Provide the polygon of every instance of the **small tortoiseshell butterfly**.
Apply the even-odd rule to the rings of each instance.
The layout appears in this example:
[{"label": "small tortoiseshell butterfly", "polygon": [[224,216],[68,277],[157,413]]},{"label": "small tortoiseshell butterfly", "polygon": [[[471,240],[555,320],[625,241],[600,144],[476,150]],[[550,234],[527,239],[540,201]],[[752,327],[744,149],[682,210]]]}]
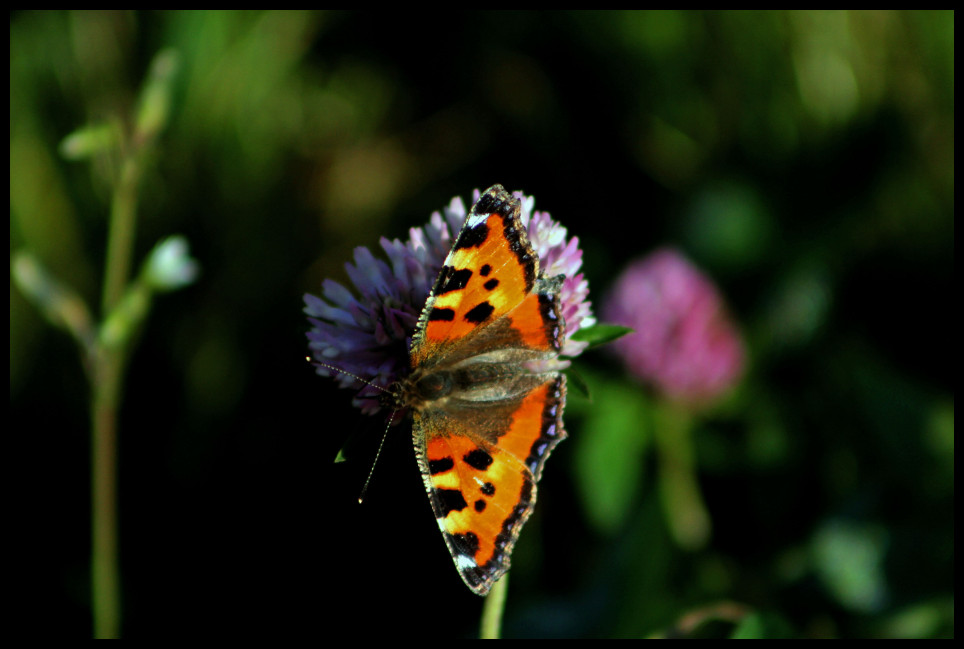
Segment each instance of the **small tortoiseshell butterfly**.
[{"label": "small tortoiseshell butterfly", "polygon": [[439,525],[460,575],[472,591],[483,596],[509,568],[511,551],[535,504],[537,482],[548,454],[566,436],[562,420],[567,384],[556,360],[564,342],[565,324],[560,314],[559,292],[565,276],[547,277],[540,274],[539,263],[520,218],[521,202],[496,184],[483,193],[472,208],[442,268],[419,319],[410,350],[411,373],[393,388],[395,406],[412,409],[414,445],[421,474]]},{"label": "small tortoiseshell butterfly", "polygon": [[[377,368],[368,362],[379,355],[386,341],[406,335],[398,311],[386,319],[380,332],[381,291],[370,277],[397,277],[394,271],[356,250],[355,281],[369,302],[360,302],[336,282],[325,281],[325,300],[306,294],[306,311],[314,328],[307,334],[321,374],[339,373],[346,377],[342,385],[365,383],[369,386],[356,399],[359,404],[370,402],[376,389],[385,393],[380,404],[412,413],[415,450],[423,480],[444,538],[462,578],[472,591],[483,596],[509,568],[511,551],[535,504],[537,483],[548,454],[565,436],[562,420],[567,384],[561,372],[569,363],[558,358],[567,340],[561,301],[566,294],[574,326],[594,322],[585,299],[589,289],[581,275],[549,277],[539,272],[539,260],[521,218],[522,202],[496,184],[481,195],[464,221],[415,325],[408,351],[408,370],[389,390],[359,375],[394,376],[394,357]],[[565,241],[565,228],[551,234],[554,227],[543,212],[540,228],[556,243],[546,244],[556,266],[576,273],[581,262],[576,239]],[[355,351],[358,374],[322,361]],[[423,239],[411,248],[413,266],[423,263],[429,241]],[[393,262],[404,269],[408,263],[383,242]],[[577,353],[586,345],[576,342],[566,350]]]}]

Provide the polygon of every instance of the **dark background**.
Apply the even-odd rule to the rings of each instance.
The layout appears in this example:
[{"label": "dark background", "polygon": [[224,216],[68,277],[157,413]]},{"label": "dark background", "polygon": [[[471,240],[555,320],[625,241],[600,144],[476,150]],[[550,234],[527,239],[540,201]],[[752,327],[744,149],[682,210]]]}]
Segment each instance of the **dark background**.
[{"label": "dark background", "polygon": [[[185,234],[203,273],[192,287],[156,298],[130,363],[120,423],[120,534],[125,636],[472,637],[483,603],[459,581],[431,514],[404,427],[390,433],[363,506],[356,503],[385,423],[352,410],[349,396],[308,366],[302,298],[328,276],[342,282],[353,248],[406,234],[453,198],[498,183],[527,193],[580,238],[595,305],[627,262],[663,245],[677,245],[717,283],[746,339],[749,367],[740,389],[716,408],[699,414],[694,439],[700,481],[714,533],[706,548],[684,552],[672,542],[652,486],[657,462],[645,441],[636,444],[625,506],[602,520],[591,477],[579,477],[579,455],[592,452],[599,405],[631,401],[645,411],[657,401],[604,352],[591,350],[577,363],[595,395],[570,398],[567,440],[547,464],[538,505],[516,549],[504,627],[506,636],[641,636],[674,632],[685,617],[723,603],[754,613],[765,636],[953,636],[953,361],[953,12],[581,13],[17,13],[11,15],[11,251],[28,250],[93,305],[99,304],[111,186],[109,164],[63,160],[59,142],[82,124],[130,115],[152,57],[169,46],[181,56],[171,120],[141,190],[135,260],[171,233]],[[8,619],[32,634],[89,636],[89,391],[75,346],[11,286],[9,485],[17,578],[9,590],[26,612]],[[354,430],[363,432],[358,461],[333,465],[337,450]],[[728,635],[733,620],[702,625],[697,635]]]}]

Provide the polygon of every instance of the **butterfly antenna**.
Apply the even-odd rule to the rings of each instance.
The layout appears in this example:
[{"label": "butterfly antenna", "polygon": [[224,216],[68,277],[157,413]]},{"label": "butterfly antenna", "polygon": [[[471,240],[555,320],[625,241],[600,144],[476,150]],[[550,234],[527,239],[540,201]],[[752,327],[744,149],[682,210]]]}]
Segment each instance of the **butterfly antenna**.
[{"label": "butterfly antenna", "polygon": [[397,411],[393,409],[386,425],[386,428],[381,440],[371,467],[358,498],[359,504],[362,504],[368,488],[369,484],[374,472],[375,467],[380,456],[390,428]]},{"label": "butterfly antenna", "polygon": [[325,367],[329,369],[349,376],[387,394],[391,394],[391,390],[387,389],[353,373],[326,363],[319,361],[313,361],[310,357],[306,356],[306,361]]},{"label": "butterfly antenna", "polygon": [[[359,504],[362,503],[372,477],[374,472],[375,466],[380,456],[390,428],[395,416],[397,409],[393,409],[387,423],[385,431],[382,437],[373,462],[358,499]],[[318,365],[324,366],[329,369],[352,377],[359,381],[379,390],[387,394],[392,394],[392,391],[376,384],[366,379],[355,374],[329,364],[319,361],[313,361]],[[307,362],[312,362],[311,358],[306,356]]]}]

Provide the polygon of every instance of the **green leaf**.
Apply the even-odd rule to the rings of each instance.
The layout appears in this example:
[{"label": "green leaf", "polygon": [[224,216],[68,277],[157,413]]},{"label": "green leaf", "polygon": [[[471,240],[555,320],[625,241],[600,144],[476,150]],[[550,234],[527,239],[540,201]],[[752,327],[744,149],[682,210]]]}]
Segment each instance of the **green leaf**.
[{"label": "green leaf", "polygon": [[365,439],[365,431],[361,430],[353,430],[347,437],[340,448],[334,460],[336,464],[350,461],[358,455],[360,451],[364,452],[365,447],[363,443]]},{"label": "green leaf", "polygon": [[596,529],[604,533],[612,533],[619,530],[634,507],[638,506],[641,496],[644,466],[643,455],[652,438],[651,406],[644,392],[639,388],[628,383],[594,380],[594,401],[591,408],[585,409],[584,419],[580,424],[581,434],[571,436],[578,447],[573,454],[576,459],[575,472],[576,480],[586,515]]},{"label": "green leaf", "polygon": [[590,349],[613,341],[634,331],[633,329],[623,326],[600,323],[591,327],[579,330],[572,335],[571,339],[580,342],[589,342]]},{"label": "green leaf", "polygon": [[730,636],[731,639],[759,639],[766,638],[765,628],[761,616],[756,612],[746,615],[732,632]]},{"label": "green leaf", "polygon": [[155,136],[162,131],[168,122],[172,100],[172,90],[173,82],[179,67],[179,56],[177,51],[169,48],[158,53],[152,62],[151,68],[148,79],[141,93],[139,107],[136,118],[136,132],[139,138],[146,140]]},{"label": "green leaf", "polygon": [[592,397],[590,393],[589,387],[583,376],[572,367],[570,366],[565,372],[567,379],[567,388],[573,388],[587,399],[591,400]]},{"label": "green leaf", "polygon": [[876,524],[839,519],[827,521],[817,532],[812,541],[812,553],[817,573],[839,603],[849,609],[865,613],[879,612],[890,598],[884,565],[888,543],[888,534],[884,527]]},{"label": "green leaf", "polygon": [[144,322],[150,309],[152,292],[143,281],[136,281],[127,288],[122,298],[107,316],[101,324],[98,333],[98,341],[107,348],[119,349],[128,343]]},{"label": "green leaf", "polygon": [[121,142],[121,132],[116,123],[101,123],[81,127],[66,136],[59,145],[60,154],[67,160],[83,160],[116,147]]},{"label": "green leaf", "polygon": [[21,291],[43,314],[49,323],[69,331],[85,349],[93,342],[94,334],[92,319],[87,305],[79,295],[52,275],[32,254],[25,252],[15,252],[11,260],[11,278]]}]

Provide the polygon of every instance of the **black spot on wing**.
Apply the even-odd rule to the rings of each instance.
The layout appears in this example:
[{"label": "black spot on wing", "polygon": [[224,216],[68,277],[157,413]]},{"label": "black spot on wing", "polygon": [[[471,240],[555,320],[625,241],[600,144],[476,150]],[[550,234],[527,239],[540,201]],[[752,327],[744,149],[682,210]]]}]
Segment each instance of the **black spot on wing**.
[{"label": "black spot on wing", "polygon": [[463,456],[463,460],[471,467],[479,471],[485,471],[493,462],[492,456],[488,453],[478,448],[477,448]]},{"label": "black spot on wing", "polygon": [[453,249],[453,251],[462,249],[479,247],[486,241],[489,235],[489,228],[486,222],[482,222],[472,227],[463,228]]},{"label": "black spot on wing", "polygon": [[463,534],[455,534],[449,535],[453,545],[459,553],[473,558],[479,549],[479,540],[476,534],[472,532],[468,532]]},{"label": "black spot on wing", "polygon": [[450,308],[441,308],[433,307],[428,316],[428,321],[453,321],[455,316],[454,310]]},{"label": "black spot on wing", "polygon": [[435,495],[437,496],[440,507],[439,518],[446,518],[451,511],[461,511],[468,506],[460,490],[454,489],[435,489]]},{"label": "black spot on wing", "polygon": [[454,468],[454,461],[450,456],[438,459],[428,461],[429,474],[434,475],[446,472]]},{"label": "black spot on wing", "polygon": [[485,321],[495,310],[493,306],[486,301],[483,301],[475,306],[465,314],[464,319],[468,322],[475,324],[479,324]]},{"label": "black spot on wing", "polygon": [[449,266],[445,266],[440,274],[433,292],[436,295],[441,295],[447,293],[464,289],[467,285],[472,275],[472,270],[465,268],[457,270]]}]

